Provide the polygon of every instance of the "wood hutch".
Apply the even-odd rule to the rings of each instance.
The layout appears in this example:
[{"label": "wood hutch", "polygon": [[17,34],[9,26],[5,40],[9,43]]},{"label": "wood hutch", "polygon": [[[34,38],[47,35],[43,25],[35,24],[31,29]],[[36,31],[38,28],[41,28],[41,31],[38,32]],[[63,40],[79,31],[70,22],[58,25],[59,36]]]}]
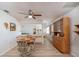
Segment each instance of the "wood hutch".
[{"label": "wood hutch", "polygon": [[59,51],[63,53],[68,53],[66,54],[70,53],[70,18],[66,16],[67,17],[63,17],[57,21],[53,23],[54,27],[53,25],[54,30],[53,28],[54,32],[53,39],[53,43],[54,47],[56,47]]}]

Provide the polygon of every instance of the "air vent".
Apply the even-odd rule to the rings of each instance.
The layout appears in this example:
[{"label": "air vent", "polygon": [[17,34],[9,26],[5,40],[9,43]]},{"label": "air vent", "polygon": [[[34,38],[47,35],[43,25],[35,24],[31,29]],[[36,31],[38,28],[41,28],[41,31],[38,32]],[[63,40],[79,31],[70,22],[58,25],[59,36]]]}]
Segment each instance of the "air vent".
[{"label": "air vent", "polygon": [[7,10],[3,10],[4,12],[9,13],[9,11]]}]

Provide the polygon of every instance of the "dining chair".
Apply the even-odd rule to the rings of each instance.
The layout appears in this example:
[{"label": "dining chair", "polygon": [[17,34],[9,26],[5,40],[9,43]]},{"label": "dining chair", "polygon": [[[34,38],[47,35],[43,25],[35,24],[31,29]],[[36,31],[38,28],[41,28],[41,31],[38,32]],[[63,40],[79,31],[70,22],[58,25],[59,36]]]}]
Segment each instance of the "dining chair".
[{"label": "dining chair", "polygon": [[27,56],[31,55],[31,48],[27,43],[26,41],[17,41],[18,45],[17,44],[18,51],[19,51],[21,56]]}]

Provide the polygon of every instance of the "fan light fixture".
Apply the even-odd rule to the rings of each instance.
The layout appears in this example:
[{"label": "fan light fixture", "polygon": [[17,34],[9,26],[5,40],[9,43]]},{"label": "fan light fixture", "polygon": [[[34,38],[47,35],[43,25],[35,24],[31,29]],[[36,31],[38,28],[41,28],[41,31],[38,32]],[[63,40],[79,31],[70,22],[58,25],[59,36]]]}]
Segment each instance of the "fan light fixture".
[{"label": "fan light fixture", "polygon": [[28,18],[32,18],[32,15],[29,15]]},{"label": "fan light fixture", "polygon": [[33,12],[31,11],[33,10],[28,10],[28,13],[27,14],[22,12],[19,12],[20,14],[27,15],[23,18],[31,18],[36,19],[36,16],[43,16],[40,14],[36,14]]}]

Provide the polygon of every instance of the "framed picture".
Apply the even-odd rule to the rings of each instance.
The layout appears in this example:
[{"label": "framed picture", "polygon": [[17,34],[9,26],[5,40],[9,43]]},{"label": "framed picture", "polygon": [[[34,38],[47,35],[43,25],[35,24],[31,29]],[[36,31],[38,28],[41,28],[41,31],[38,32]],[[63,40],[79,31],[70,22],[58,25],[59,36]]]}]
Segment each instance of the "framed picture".
[{"label": "framed picture", "polygon": [[4,25],[7,30],[8,28],[8,23],[6,22],[5,21]]},{"label": "framed picture", "polygon": [[14,23],[10,23],[10,31],[16,31],[16,24]]}]

